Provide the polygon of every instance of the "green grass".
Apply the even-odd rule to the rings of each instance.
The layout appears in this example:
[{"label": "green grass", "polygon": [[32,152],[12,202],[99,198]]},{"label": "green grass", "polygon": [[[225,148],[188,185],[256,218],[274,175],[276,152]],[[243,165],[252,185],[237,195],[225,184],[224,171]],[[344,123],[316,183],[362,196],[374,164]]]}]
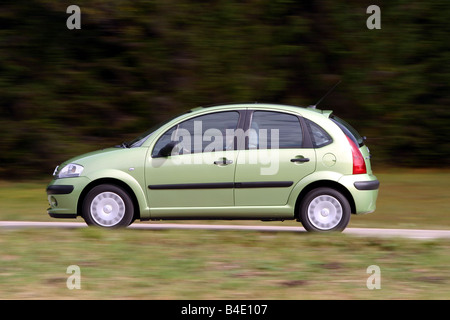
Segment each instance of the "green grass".
[{"label": "green grass", "polygon": [[0,220],[31,221],[50,221],[50,220],[45,210],[49,207],[45,190],[48,182],[31,182],[27,183],[23,182],[17,183],[14,182],[0,181]]},{"label": "green grass", "polygon": [[[274,233],[238,231],[185,230],[104,230],[93,228],[76,229],[0,229],[0,299],[248,299],[450,299],[450,240],[425,240],[363,238],[339,234]],[[352,216],[350,227],[418,228],[450,229],[449,210],[446,203],[450,178],[450,172],[424,171],[386,171],[378,175],[381,185],[377,211],[366,216]],[[15,183],[0,182],[0,220],[21,220],[54,221],[46,215],[47,204],[45,192],[46,182]],[[65,284],[70,275],[66,273],[68,265],[78,265],[81,269],[81,290],[69,290]],[[381,290],[370,290],[365,286],[369,275],[366,271],[369,265],[378,265],[381,270]],[[228,223],[269,224],[261,222],[227,222],[210,223]],[[296,221],[270,224],[299,225]]]},{"label": "green grass", "polygon": [[[448,270],[450,246],[450,241],[423,241],[400,239],[368,239],[354,238],[341,234],[321,235],[235,231],[202,231],[172,230],[168,231],[122,230],[114,231],[85,228],[66,230],[29,229],[0,231],[1,260],[0,273],[0,299],[232,299],[450,299],[450,275]],[[70,290],[65,286],[69,276],[66,272],[68,265],[78,265],[81,271],[81,290]],[[366,285],[369,275],[366,268],[371,265],[379,265],[381,272],[381,290],[369,290]]]}]

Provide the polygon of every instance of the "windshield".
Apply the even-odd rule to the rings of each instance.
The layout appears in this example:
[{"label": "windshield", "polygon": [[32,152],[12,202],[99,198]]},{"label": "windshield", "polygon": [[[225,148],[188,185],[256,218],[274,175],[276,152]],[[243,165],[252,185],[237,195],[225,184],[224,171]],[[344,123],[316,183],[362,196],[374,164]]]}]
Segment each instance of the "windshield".
[{"label": "windshield", "polygon": [[[182,116],[180,114],[173,117],[171,117],[167,120],[161,122],[155,125],[150,129],[140,135],[136,138],[131,141],[122,143],[122,145],[117,146],[120,147],[127,147],[125,148],[139,147],[157,130],[162,126],[167,123],[180,116]],[[182,115],[185,114],[184,112]]]},{"label": "windshield", "polygon": [[333,115],[329,118],[340,127],[342,131],[360,147],[364,146],[364,140],[360,135],[352,126],[342,119],[334,115]]},{"label": "windshield", "polygon": [[135,147],[140,147],[159,127],[159,125],[152,127],[151,129],[145,132],[133,140],[129,142],[125,142],[126,147],[130,147],[128,148]]}]

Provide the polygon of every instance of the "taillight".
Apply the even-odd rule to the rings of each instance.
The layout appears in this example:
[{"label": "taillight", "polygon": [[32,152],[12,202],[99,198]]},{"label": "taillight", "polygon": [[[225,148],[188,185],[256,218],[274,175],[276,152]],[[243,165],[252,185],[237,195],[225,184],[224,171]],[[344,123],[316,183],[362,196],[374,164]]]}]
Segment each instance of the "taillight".
[{"label": "taillight", "polygon": [[365,161],[359,149],[355,143],[347,136],[346,136],[348,140],[351,147],[353,162],[353,174],[363,174],[367,173],[367,171]]}]

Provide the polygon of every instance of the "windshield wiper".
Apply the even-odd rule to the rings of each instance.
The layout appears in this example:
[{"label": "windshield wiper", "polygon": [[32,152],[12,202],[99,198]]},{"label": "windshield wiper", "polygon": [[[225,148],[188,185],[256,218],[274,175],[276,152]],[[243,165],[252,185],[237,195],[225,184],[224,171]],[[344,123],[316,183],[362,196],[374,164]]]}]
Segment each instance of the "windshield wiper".
[{"label": "windshield wiper", "polygon": [[130,146],[128,142],[123,142],[122,144],[114,146],[117,148],[130,148]]}]

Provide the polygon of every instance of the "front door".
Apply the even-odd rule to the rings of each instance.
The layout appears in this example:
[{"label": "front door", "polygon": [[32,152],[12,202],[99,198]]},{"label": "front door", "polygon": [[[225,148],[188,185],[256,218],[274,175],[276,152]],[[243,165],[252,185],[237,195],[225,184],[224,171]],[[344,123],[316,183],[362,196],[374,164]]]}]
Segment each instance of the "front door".
[{"label": "front door", "polygon": [[[147,161],[145,174],[148,194],[148,201],[151,208],[151,218],[183,218],[183,216],[195,217],[195,208],[229,207],[234,205],[234,176],[238,152],[233,138],[226,134],[232,132],[237,128],[241,113],[237,111],[225,111],[203,115],[181,122],[170,129],[157,140]],[[175,145],[170,156],[160,156],[160,151],[169,144]],[[198,219],[207,212],[203,210],[199,210]],[[194,210],[185,210],[190,207]]]}]

